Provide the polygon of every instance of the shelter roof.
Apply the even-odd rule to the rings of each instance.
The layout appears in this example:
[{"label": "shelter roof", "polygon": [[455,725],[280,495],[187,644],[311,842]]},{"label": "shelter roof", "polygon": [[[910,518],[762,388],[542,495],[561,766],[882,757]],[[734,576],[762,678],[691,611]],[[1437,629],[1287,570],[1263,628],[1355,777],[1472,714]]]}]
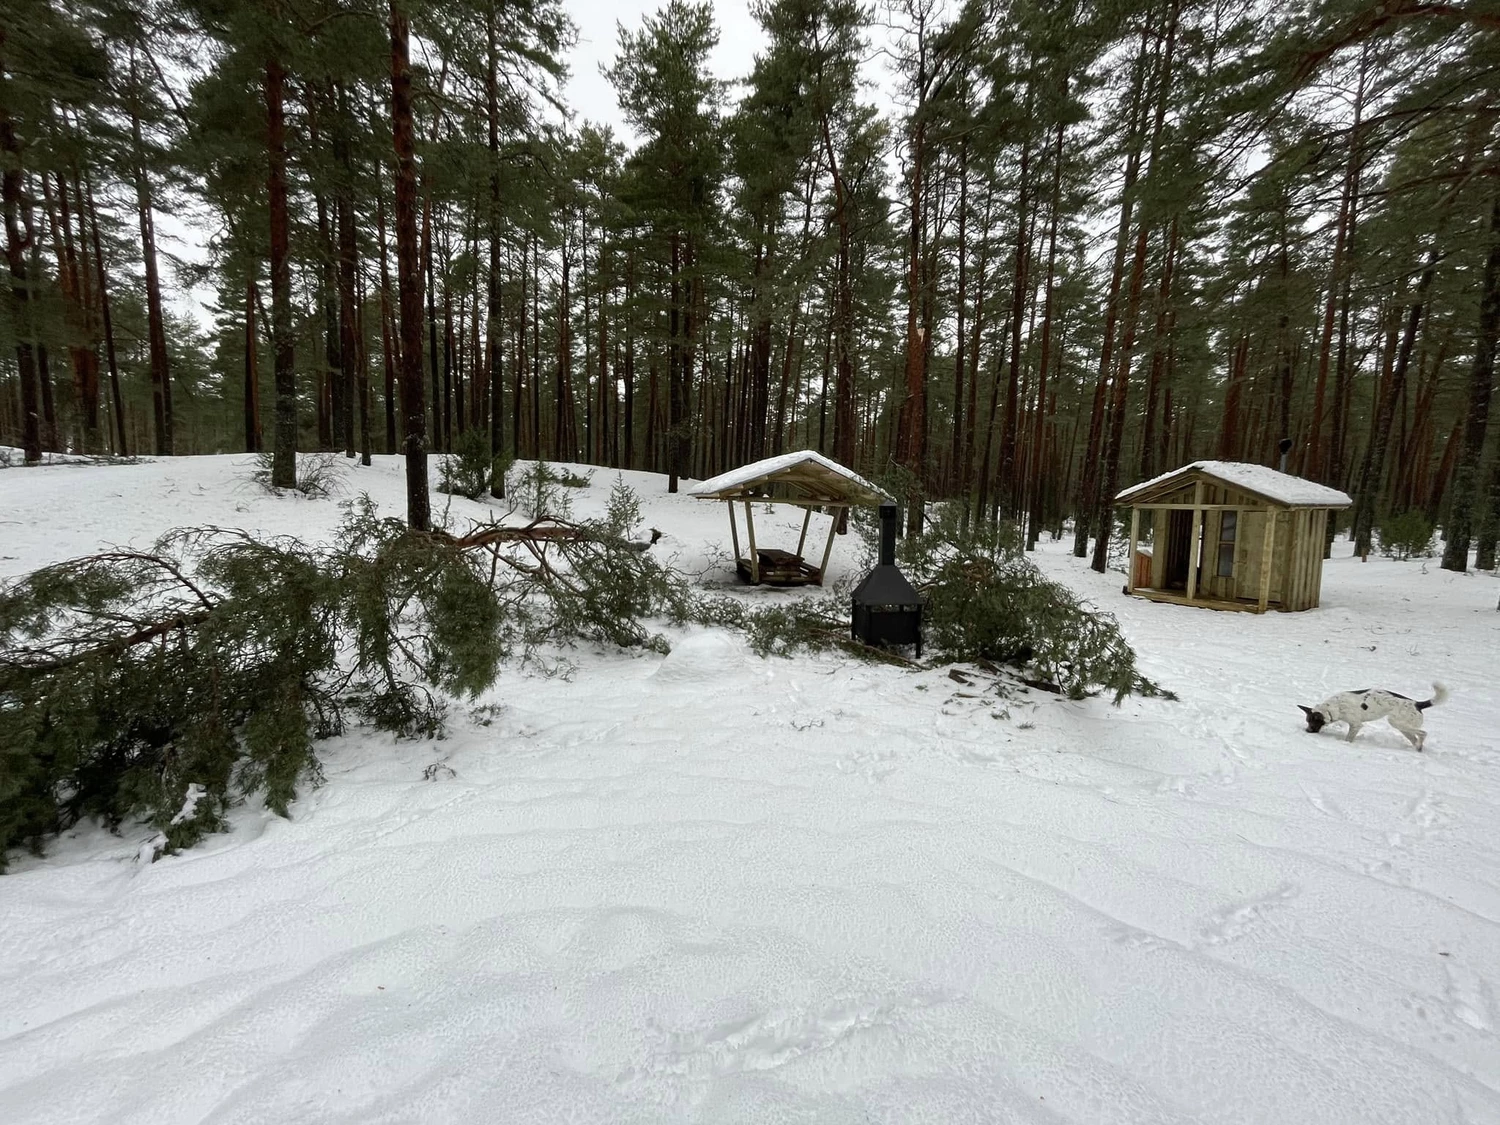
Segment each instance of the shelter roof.
[{"label": "shelter roof", "polygon": [[846,467],[812,450],[803,450],[747,464],[690,487],[687,493],[698,498],[722,501],[764,497],[773,486],[779,486],[788,493],[787,499],[804,503],[880,504],[891,499],[883,491]]},{"label": "shelter roof", "polygon": [[1341,509],[1351,506],[1351,498],[1341,491],[1258,464],[1209,460],[1200,460],[1121,491],[1115,498],[1119,503],[1143,505],[1192,482],[1197,474],[1206,476],[1235,489],[1249,493],[1277,506],[1292,508],[1318,508]]}]

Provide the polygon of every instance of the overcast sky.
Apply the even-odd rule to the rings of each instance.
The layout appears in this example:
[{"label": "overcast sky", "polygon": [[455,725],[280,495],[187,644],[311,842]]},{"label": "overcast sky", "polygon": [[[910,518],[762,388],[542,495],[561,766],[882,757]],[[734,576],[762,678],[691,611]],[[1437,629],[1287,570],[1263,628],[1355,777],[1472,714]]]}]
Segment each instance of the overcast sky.
[{"label": "overcast sky", "polygon": [[[600,72],[600,67],[610,65],[617,55],[619,24],[633,31],[640,29],[643,16],[665,5],[666,0],[564,0],[564,5],[578,29],[578,43],[567,62],[572,72],[563,94],[580,122],[586,120],[613,126],[617,136],[629,142],[636,138],[622,119],[612,86]],[[759,25],[750,14],[747,0],[714,0],[715,17],[720,39],[710,61],[718,77],[734,82],[748,76],[756,53],[766,41]]]}]

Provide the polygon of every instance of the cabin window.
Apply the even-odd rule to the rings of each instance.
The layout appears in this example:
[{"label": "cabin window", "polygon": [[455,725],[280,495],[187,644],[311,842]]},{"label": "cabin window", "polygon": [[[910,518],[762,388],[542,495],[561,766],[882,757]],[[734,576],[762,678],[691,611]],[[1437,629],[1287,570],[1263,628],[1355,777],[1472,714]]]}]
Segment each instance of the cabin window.
[{"label": "cabin window", "polygon": [[1221,515],[1217,556],[1216,577],[1233,577],[1238,511],[1223,511]]}]

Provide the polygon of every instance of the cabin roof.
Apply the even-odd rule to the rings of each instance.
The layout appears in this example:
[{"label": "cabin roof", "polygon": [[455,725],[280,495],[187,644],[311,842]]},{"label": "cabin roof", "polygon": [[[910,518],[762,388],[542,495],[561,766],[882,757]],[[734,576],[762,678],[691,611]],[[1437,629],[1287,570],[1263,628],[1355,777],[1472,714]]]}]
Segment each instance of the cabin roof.
[{"label": "cabin roof", "polygon": [[803,450],[766,459],[742,466],[689,487],[688,494],[699,498],[719,501],[747,499],[763,495],[765,489],[773,485],[782,486],[794,494],[794,501],[803,503],[878,504],[890,499],[883,491],[846,467],[812,450]]},{"label": "cabin roof", "polygon": [[1116,496],[1116,502],[1138,506],[1144,505],[1193,481],[1197,475],[1209,477],[1225,485],[1251,494],[1277,507],[1341,509],[1351,506],[1351,498],[1341,491],[1258,464],[1209,460],[1200,460],[1124,490]]}]

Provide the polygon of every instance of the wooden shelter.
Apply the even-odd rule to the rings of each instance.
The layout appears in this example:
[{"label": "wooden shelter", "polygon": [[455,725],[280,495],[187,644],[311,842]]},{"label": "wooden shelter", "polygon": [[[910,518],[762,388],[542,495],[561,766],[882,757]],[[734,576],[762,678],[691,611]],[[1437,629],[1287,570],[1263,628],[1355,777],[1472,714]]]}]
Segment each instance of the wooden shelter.
[{"label": "wooden shelter", "polygon": [[[1352,500],[1343,492],[1256,464],[1200,460],[1119,493],[1115,503],[1132,508],[1127,593],[1157,601],[1221,609],[1263,612],[1270,608],[1295,612],[1319,605],[1324,546],[1330,512],[1347,508]],[[1141,531],[1150,530],[1151,546],[1141,547]],[[1143,511],[1150,523],[1143,528]]]},{"label": "wooden shelter", "polygon": [[[875,505],[890,499],[875,486],[843,466],[809,449],[751,463],[689,488],[689,494],[705,500],[724,502],[728,508],[736,567],[741,577],[752,584],[790,585],[823,584],[838,519],[833,520],[819,565],[812,566],[802,557],[813,509],[828,509],[836,516],[839,510],[856,505]],[[796,552],[759,546],[757,542],[752,505],[767,502],[794,505],[806,510]],[[734,505],[743,504],[748,552],[742,556]]]}]

